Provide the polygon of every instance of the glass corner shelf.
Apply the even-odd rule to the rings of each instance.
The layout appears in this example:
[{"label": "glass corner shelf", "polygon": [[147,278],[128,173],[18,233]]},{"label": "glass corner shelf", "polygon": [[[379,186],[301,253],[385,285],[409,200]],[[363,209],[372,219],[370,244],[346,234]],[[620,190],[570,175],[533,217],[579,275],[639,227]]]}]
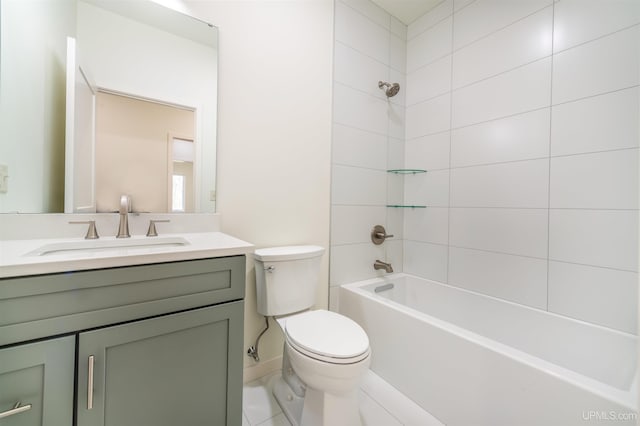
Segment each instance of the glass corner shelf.
[{"label": "glass corner shelf", "polygon": [[426,208],[426,206],[422,205],[400,205],[392,204],[390,205],[386,205],[386,207],[393,208]]},{"label": "glass corner shelf", "polygon": [[426,173],[427,171],[428,170],[418,169],[388,169],[387,171],[388,173],[399,174],[411,174]]}]

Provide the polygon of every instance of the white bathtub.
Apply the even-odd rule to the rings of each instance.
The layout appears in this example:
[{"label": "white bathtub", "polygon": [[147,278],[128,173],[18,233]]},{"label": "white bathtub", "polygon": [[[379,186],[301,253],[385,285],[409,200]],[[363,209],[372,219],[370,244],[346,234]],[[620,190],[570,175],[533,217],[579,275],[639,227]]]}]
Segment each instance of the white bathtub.
[{"label": "white bathtub", "polygon": [[[450,286],[404,274],[394,274],[381,278],[344,285],[340,290],[339,311],[359,323],[368,332],[372,350],[371,369],[448,426],[517,426],[521,425],[554,426],[609,424],[636,424],[636,340],[635,336]],[[392,289],[375,292],[375,288],[392,283]]]}]

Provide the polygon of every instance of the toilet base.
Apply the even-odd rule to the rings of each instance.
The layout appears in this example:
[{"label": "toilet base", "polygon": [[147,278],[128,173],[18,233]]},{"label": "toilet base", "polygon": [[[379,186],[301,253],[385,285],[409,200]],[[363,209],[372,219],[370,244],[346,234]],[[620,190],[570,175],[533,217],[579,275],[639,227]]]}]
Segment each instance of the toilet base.
[{"label": "toilet base", "polygon": [[274,397],[292,426],[301,426],[302,413],[304,404],[304,397],[297,396],[281,376],[274,382],[273,393]]},{"label": "toilet base", "polygon": [[358,407],[358,391],[356,390],[350,394],[337,396],[308,388],[304,397],[297,396],[284,379],[280,377],[274,382],[273,391],[274,397],[292,426],[357,426],[362,424]]},{"label": "toilet base", "polygon": [[360,426],[361,422],[358,404],[358,389],[348,393],[337,396],[330,393],[315,390],[311,388],[307,388],[302,413],[301,426]]}]

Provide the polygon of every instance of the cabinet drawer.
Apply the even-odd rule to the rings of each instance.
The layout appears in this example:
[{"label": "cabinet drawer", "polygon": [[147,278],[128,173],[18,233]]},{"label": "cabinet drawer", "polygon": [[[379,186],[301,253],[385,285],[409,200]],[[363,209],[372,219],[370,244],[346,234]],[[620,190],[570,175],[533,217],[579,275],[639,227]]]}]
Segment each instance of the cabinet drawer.
[{"label": "cabinet drawer", "polygon": [[84,271],[0,280],[0,346],[12,343],[148,317],[161,314],[244,298],[245,264],[244,256],[233,257],[196,260],[97,270]]},{"label": "cabinet drawer", "polygon": [[[35,343],[6,348],[0,351],[0,424],[4,426],[42,426],[72,425],[73,410],[75,337],[69,336]],[[18,402],[24,411],[12,410]]]}]

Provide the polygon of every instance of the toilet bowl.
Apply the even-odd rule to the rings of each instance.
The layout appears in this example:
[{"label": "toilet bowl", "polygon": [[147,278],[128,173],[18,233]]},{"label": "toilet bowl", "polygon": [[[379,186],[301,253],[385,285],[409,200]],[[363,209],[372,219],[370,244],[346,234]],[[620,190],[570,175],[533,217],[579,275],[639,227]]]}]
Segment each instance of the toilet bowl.
[{"label": "toilet bowl", "polygon": [[359,383],[370,365],[370,349],[367,334],[356,322],[340,314],[324,310],[309,310],[315,303],[320,273],[320,261],[325,249],[317,246],[289,246],[259,249],[254,252],[256,276],[257,310],[261,315],[275,317],[285,337],[282,376],[274,385],[274,395],[290,422],[295,426],[357,426],[361,424],[358,406]]},{"label": "toilet bowl", "polygon": [[[337,313],[323,310],[315,310],[278,318],[277,321],[285,335],[284,351],[292,369],[288,374],[293,374],[299,378],[305,389],[303,398],[298,397],[297,404],[302,404],[302,408],[283,410],[293,425],[310,426],[330,425],[335,426],[356,426],[361,424],[358,406],[358,395],[359,385],[370,364],[370,351],[368,337],[362,328],[352,320]],[[281,405],[292,405],[294,398],[291,388],[291,383],[297,383],[290,379],[287,387],[290,391],[280,385],[281,393],[275,392],[276,399]]]}]

